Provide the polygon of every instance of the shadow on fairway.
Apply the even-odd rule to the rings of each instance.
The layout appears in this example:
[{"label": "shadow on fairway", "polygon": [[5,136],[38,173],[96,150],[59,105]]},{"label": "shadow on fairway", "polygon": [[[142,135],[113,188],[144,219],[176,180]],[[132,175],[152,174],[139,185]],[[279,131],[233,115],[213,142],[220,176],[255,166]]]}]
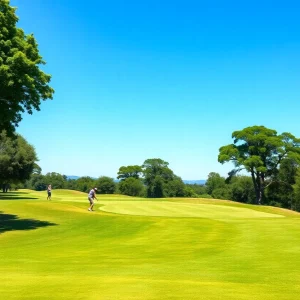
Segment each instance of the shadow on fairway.
[{"label": "shadow on fairway", "polygon": [[14,191],[10,191],[6,193],[1,192],[1,194],[5,195],[6,194],[18,195],[19,194],[28,194],[28,192]]},{"label": "shadow on fairway", "polygon": [[9,192],[7,193],[0,193],[0,200],[35,200],[39,198],[37,197],[25,196],[29,194],[25,192]]},{"label": "shadow on fairway", "polygon": [[0,234],[6,232],[6,231],[23,230],[31,230],[43,227],[57,225],[56,223],[52,223],[47,221],[43,221],[32,219],[21,219],[16,215],[9,214],[5,214],[2,212],[0,212]]}]

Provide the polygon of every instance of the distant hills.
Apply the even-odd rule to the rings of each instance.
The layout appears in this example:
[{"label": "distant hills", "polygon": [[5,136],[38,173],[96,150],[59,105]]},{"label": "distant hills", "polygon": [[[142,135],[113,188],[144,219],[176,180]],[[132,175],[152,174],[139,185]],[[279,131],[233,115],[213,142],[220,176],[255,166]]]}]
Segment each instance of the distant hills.
[{"label": "distant hills", "polygon": [[[206,180],[184,180],[182,181],[186,184],[193,184],[204,185],[206,182]],[[73,180],[75,179],[76,180],[80,178],[80,176],[72,175],[67,175],[67,179],[70,180],[72,179]],[[115,181],[118,182],[117,178]]]},{"label": "distant hills", "polygon": [[68,180],[75,179],[75,180],[80,178],[80,176],[70,175],[66,175],[66,176]]},{"label": "distant hills", "polygon": [[186,184],[193,184],[204,185],[206,182],[206,180],[184,180],[182,181]]}]

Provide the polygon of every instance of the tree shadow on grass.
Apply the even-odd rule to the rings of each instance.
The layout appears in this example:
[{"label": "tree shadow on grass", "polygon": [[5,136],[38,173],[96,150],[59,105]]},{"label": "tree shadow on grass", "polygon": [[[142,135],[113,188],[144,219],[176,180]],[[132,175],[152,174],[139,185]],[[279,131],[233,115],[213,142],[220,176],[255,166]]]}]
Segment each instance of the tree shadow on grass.
[{"label": "tree shadow on grass", "polygon": [[10,194],[14,195],[23,194],[28,194],[28,192],[14,191],[8,191],[7,193],[3,193],[2,190],[0,194]]},{"label": "tree shadow on grass", "polygon": [[9,214],[5,214],[2,212],[0,212],[0,234],[6,232],[6,231],[23,230],[30,230],[37,229],[42,227],[58,225],[55,223],[51,223],[51,222],[32,219],[21,219],[16,215]]},{"label": "tree shadow on grass", "polygon": [[40,199],[37,197],[25,196],[29,194],[25,192],[9,192],[7,193],[0,193],[0,200],[33,200]]}]

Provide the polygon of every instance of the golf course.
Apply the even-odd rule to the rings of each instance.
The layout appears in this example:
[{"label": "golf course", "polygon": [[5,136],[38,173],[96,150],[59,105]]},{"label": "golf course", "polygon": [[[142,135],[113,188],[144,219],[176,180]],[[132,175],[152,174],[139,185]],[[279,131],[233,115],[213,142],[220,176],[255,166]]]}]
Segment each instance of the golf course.
[{"label": "golf course", "polygon": [[87,195],[78,191],[64,190],[54,190],[51,202],[46,200],[46,193],[27,190],[21,190],[0,195],[0,291],[1,299],[188,299],[264,299],[298,299],[300,291],[300,213],[273,207],[249,205],[221,200],[181,198],[159,199],[148,199],[117,195],[99,195],[93,212],[88,211]]}]

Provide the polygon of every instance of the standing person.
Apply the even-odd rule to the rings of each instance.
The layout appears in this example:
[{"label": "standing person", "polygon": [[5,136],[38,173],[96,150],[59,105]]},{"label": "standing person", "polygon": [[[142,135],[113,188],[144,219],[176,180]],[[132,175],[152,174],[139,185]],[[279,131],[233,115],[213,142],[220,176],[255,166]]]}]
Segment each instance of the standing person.
[{"label": "standing person", "polygon": [[90,208],[89,206],[88,211],[93,211],[94,201],[95,198],[98,202],[98,198],[97,200],[96,195],[97,188],[92,188],[94,189],[91,189],[88,195],[88,199],[90,203]]},{"label": "standing person", "polygon": [[48,194],[47,199],[47,200],[51,200],[51,193],[52,189],[51,185],[52,184],[48,185],[47,192],[47,196]]}]

